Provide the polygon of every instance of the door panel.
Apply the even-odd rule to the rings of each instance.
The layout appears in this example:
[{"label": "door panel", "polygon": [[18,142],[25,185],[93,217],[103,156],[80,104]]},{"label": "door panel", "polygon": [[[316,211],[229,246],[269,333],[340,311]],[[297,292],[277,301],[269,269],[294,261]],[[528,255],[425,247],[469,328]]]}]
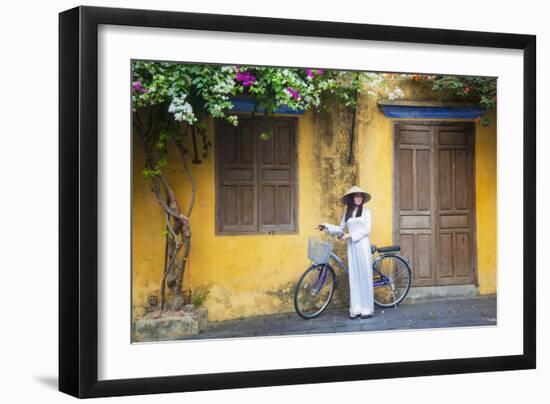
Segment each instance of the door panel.
[{"label": "door panel", "polygon": [[399,189],[401,209],[406,210],[413,210],[413,180],[414,182],[413,173],[413,156],[414,150],[404,148],[400,148],[398,156],[400,177],[399,176],[400,191]]},{"label": "door panel", "polygon": [[396,193],[398,201],[399,229],[400,227],[399,242],[403,247],[403,253],[411,262],[413,268],[419,268],[413,272],[413,284],[419,286],[432,285],[435,281],[434,261],[433,218],[433,202],[431,198],[434,188],[432,148],[432,128],[425,126],[401,126],[402,131],[396,131],[397,173],[399,188]]},{"label": "door panel", "polygon": [[430,211],[430,191],[431,187],[430,174],[430,150],[418,149],[416,153],[417,191],[417,209],[420,210]]},{"label": "door panel", "polygon": [[473,235],[474,195],[473,155],[474,151],[473,133],[468,127],[460,126],[452,127],[437,127],[434,132],[436,147],[439,153],[436,153],[437,167],[436,174],[439,178],[439,186],[436,209],[438,242],[437,254],[441,257],[438,261],[438,266],[436,284],[441,285],[470,284],[474,282],[474,239]]},{"label": "door panel", "polygon": [[400,124],[396,126],[395,137],[396,184],[395,195],[396,199],[395,218],[397,225],[396,233],[404,255],[411,261],[413,269],[413,286],[423,286],[464,284],[473,283],[475,271],[473,221],[474,200],[473,159],[473,132],[468,125],[420,125]]},{"label": "door panel", "polygon": [[453,274],[453,267],[452,260],[453,256],[452,235],[451,233],[440,233],[439,237],[438,260],[438,273],[440,281],[444,281],[452,278]]},{"label": "door panel", "polygon": [[438,208],[442,210],[448,210],[452,208],[452,203],[453,199],[452,192],[452,156],[450,150],[439,150],[438,155],[439,166],[438,167],[438,201],[439,203]]},{"label": "door panel", "polygon": [[416,236],[418,255],[417,262],[418,274],[418,278],[423,280],[432,279],[432,276],[430,258],[431,234],[417,234]]}]

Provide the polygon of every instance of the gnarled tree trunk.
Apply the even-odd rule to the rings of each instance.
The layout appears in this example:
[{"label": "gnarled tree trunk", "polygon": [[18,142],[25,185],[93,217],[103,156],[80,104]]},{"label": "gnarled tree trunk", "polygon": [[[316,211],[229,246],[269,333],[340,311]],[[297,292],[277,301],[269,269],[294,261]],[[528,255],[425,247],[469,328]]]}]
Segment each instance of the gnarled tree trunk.
[{"label": "gnarled tree trunk", "polygon": [[[134,127],[145,152],[145,165],[148,170],[157,172],[148,176],[151,182],[151,189],[164,214],[166,229],[165,265],[160,286],[160,303],[159,317],[165,310],[176,311],[181,310],[184,304],[183,287],[183,281],[185,269],[188,259],[191,246],[191,234],[189,218],[192,212],[196,195],[196,182],[189,165],[186,148],[183,142],[189,126],[179,128],[183,136],[172,139],[180,155],[185,173],[192,185],[192,195],[185,214],[181,209],[174,192],[162,171],[158,169],[159,157],[157,147],[157,143],[162,125],[161,118],[154,108],[149,108],[148,115],[144,109],[134,112]],[[172,298],[170,303],[167,297],[167,288],[171,291]],[[148,116],[141,120],[140,111]]]}]

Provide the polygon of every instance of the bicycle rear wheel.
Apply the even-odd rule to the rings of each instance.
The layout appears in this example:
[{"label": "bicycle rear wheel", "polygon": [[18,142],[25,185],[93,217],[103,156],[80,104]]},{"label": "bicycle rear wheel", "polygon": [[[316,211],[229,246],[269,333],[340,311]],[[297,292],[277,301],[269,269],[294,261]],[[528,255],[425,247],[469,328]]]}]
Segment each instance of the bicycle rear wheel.
[{"label": "bicycle rear wheel", "polygon": [[398,255],[382,255],[373,262],[374,302],[378,307],[391,307],[400,304],[406,297],[410,289],[412,280],[412,276],[410,268],[405,259]]},{"label": "bicycle rear wheel", "polygon": [[334,271],[330,265],[326,264],[320,264],[309,267],[302,275],[295,288],[294,295],[294,304],[296,313],[304,319],[310,319],[316,317],[324,311],[332,299],[335,290],[336,276]]}]

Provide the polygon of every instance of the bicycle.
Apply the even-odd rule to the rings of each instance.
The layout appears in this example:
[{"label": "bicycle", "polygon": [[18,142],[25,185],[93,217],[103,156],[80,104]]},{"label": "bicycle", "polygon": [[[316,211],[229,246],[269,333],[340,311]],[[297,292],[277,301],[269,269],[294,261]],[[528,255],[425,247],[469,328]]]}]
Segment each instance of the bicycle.
[{"label": "bicycle", "polygon": [[[294,304],[295,310],[299,316],[305,319],[311,319],[320,315],[329,305],[333,297],[336,285],[336,274],[333,267],[329,261],[331,260],[348,275],[348,267],[341,258],[333,252],[333,242],[310,238],[308,242],[308,256],[312,263],[301,276],[294,290]],[[412,274],[409,261],[397,253],[401,250],[399,245],[387,246],[379,248],[375,245],[371,245],[371,254],[379,254],[372,259],[373,273],[374,301],[376,306],[384,308],[397,307],[406,297],[410,289],[412,280]]]}]

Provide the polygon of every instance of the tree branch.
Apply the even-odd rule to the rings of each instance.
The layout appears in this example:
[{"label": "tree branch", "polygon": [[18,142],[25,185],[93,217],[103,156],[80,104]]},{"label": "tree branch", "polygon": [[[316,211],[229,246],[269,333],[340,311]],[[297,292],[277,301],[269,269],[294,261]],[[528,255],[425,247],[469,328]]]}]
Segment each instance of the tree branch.
[{"label": "tree branch", "polygon": [[167,276],[174,264],[178,253],[181,248],[181,243],[178,248],[177,246],[173,249],[169,264],[166,271],[164,272],[161,285],[161,307],[160,312],[162,315],[162,313],[166,299],[166,282]]},{"label": "tree branch", "polygon": [[184,170],[191,183],[192,187],[192,193],[190,202],[187,211],[187,217],[190,217],[195,203],[196,195],[196,180],[192,173],[187,160],[185,153],[185,149],[182,143],[178,141],[176,144],[178,148],[181,157]]},{"label": "tree branch", "polygon": [[183,277],[186,263],[187,263],[189,251],[190,251],[190,237],[188,237],[184,239],[184,241],[185,249],[183,254],[183,258],[181,262],[179,267],[176,285],[177,290],[181,291],[182,290],[183,282]]},{"label": "tree branch", "polygon": [[137,114],[137,111],[133,113],[134,120],[133,121],[136,126],[140,130],[144,129],[143,128],[143,124],[140,118],[138,112]]}]

